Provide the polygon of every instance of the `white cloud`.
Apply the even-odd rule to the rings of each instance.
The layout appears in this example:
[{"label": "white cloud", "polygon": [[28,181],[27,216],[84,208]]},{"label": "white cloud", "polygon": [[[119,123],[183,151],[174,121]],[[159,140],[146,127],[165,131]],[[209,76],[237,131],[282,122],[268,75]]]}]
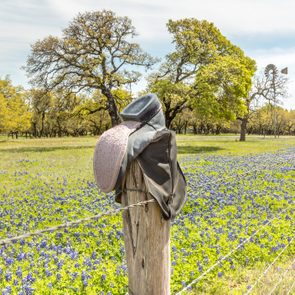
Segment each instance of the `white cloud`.
[{"label": "white cloud", "polygon": [[176,19],[187,17],[195,17],[199,19],[206,19],[213,22],[223,31],[227,34],[232,34],[267,33],[278,34],[282,32],[286,32],[295,33],[295,19],[292,12],[295,11],[295,2],[291,0],[284,0],[280,1],[272,0],[249,0],[245,1],[237,0],[184,0],[180,1],[162,0],[152,0],[148,1],[142,0],[103,0],[99,1],[87,0],[49,0],[52,7],[66,19],[70,19],[79,12],[87,10],[111,9],[121,15],[127,15],[133,20],[140,33],[147,39],[164,38],[168,38],[168,34],[166,30],[165,24],[169,18]]},{"label": "white cloud", "polygon": [[[92,10],[111,9],[119,15],[126,15],[131,18],[139,34],[137,41],[149,52],[154,55],[161,56],[165,55],[171,48],[170,37],[165,26],[168,19],[176,19],[191,17],[212,21],[230,40],[247,47],[247,54],[257,60],[260,67],[272,62],[279,67],[289,66],[289,93],[295,98],[295,42],[292,38],[295,34],[295,19],[293,15],[295,8],[295,1],[289,0],[221,0],[184,0],[180,1],[162,0],[54,0],[1,0],[0,5],[0,75],[10,74],[15,83],[26,84],[25,74],[18,68],[25,63],[31,44],[37,40],[50,34],[60,35],[62,30],[77,13]],[[281,46],[287,49],[271,48],[280,43]],[[294,103],[290,100],[287,106],[295,108]],[[138,87],[143,87],[144,83],[140,83]]]}]

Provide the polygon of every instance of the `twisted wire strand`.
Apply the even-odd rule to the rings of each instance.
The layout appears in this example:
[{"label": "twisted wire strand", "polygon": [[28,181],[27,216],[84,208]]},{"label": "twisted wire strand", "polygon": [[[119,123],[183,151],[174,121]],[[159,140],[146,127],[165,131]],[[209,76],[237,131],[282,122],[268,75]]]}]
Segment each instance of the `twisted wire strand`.
[{"label": "twisted wire strand", "polygon": [[[125,210],[139,206],[144,206],[149,203],[153,203],[156,201],[152,199],[153,200],[144,201],[133,204],[120,208],[113,210],[106,211],[99,214],[81,219],[74,221],[69,222],[48,228],[31,232],[26,233],[21,235],[6,239],[0,240],[0,245],[6,245],[16,241],[38,235],[42,235],[43,233],[50,232],[61,229],[80,224],[80,223],[92,220],[96,220],[102,217],[106,216],[110,216],[118,213]],[[176,294],[177,295],[182,293],[187,290],[198,281],[203,277],[210,271],[216,267],[220,262],[227,258],[238,249],[247,242],[254,236],[273,221],[276,217],[285,212],[285,211],[290,208],[286,208],[278,214],[265,224],[257,230],[249,237],[240,244],[207,270],[196,279],[192,281],[189,285]],[[210,181],[194,187],[204,187],[213,182],[223,181],[226,179],[236,178],[232,175],[230,176],[221,178],[217,180]],[[239,176],[262,170],[257,168],[255,169],[251,169],[245,172],[241,173],[235,176]],[[279,255],[272,264],[273,264],[290,244],[294,238],[290,242]],[[147,193],[139,189],[126,189],[132,191],[137,191]],[[294,282],[289,290],[288,294],[291,292],[295,282]],[[282,163],[277,162],[271,165],[278,165]],[[285,158],[283,163],[286,162]],[[272,266],[270,265],[267,270]],[[264,274],[268,271],[266,271],[262,274]],[[291,157],[292,159],[295,157]]]},{"label": "twisted wire strand", "polygon": [[32,232],[28,232],[24,234],[17,236],[0,240],[0,245],[6,245],[19,240],[28,238],[34,236],[40,235],[47,232],[51,232],[69,227],[71,226],[80,224],[87,221],[96,220],[102,217],[106,216],[110,216],[118,213],[125,210],[139,206],[144,206],[149,203],[153,203],[156,201],[152,199],[151,200],[139,202],[135,204],[133,204],[120,208],[114,210],[110,210],[96,215],[77,220],[68,222],[55,226],[39,230]]},{"label": "twisted wire strand", "polygon": [[[202,190],[197,192],[198,193],[194,196],[199,196],[202,191],[203,190],[206,189],[206,186],[211,183],[217,183],[226,180],[226,179],[237,178],[238,176],[245,175],[249,174],[255,171],[259,171],[261,169],[256,168],[256,169],[247,170],[247,171],[234,176],[228,176],[207,182],[200,185],[193,187],[196,188],[201,188]],[[184,217],[188,215],[189,215],[189,213],[185,213],[185,215],[182,210],[179,215],[179,216]],[[274,164],[272,165],[274,166],[281,166],[282,162],[278,162]],[[295,159],[295,157],[290,157],[291,159]],[[193,200],[190,200],[185,203],[187,203]],[[202,198],[206,198],[205,196]],[[271,170],[274,171],[274,169]]]},{"label": "twisted wire strand", "polygon": [[264,271],[263,271],[255,282],[248,290],[245,294],[246,295],[250,294],[253,290],[255,287],[267,273],[270,269],[271,267],[278,259],[290,245],[293,241],[295,237],[293,237],[290,241],[276,257]]},{"label": "twisted wire strand", "polygon": [[[227,177],[220,178],[216,180],[210,180],[200,184],[201,185],[192,185],[194,189],[197,188],[204,187],[209,184],[222,181],[226,179],[235,178],[238,176],[249,174],[249,173],[261,170],[262,171],[268,169],[266,168],[261,169],[261,166],[260,168],[250,169],[238,174],[234,174],[226,176]],[[294,156],[286,157],[279,157],[279,156],[275,158],[278,159],[283,160],[271,163],[272,167],[274,165],[278,165],[282,164],[291,159],[295,159],[295,157]],[[10,200],[12,201],[1,205],[11,205],[13,204],[15,200]],[[259,156],[256,158],[263,158],[263,156]],[[132,191],[132,189],[130,189],[128,190]],[[142,191],[140,192],[145,192],[143,191]]]},{"label": "twisted wire strand", "polygon": [[[234,179],[240,176],[246,175],[255,172],[259,172],[257,171],[265,172],[263,171],[268,169],[266,168],[261,169],[261,166],[260,168],[256,168],[247,170],[244,172],[237,174],[235,174],[220,178],[213,180],[208,181],[199,185],[193,185],[192,188],[194,189],[201,188],[206,189],[206,186],[210,184],[215,183],[221,182],[225,180],[234,178]],[[295,159],[295,156],[290,156],[289,158],[285,159],[284,160],[284,161],[275,162],[270,164],[271,166],[271,168],[275,166],[284,166],[281,164],[287,163],[285,162],[291,160]]]},{"label": "twisted wire strand", "polygon": [[284,279],[286,275],[290,270],[291,269],[293,264],[295,263],[295,259],[290,263],[292,264],[289,264],[285,270],[285,271],[280,277],[278,281],[268,295],[272,295],[273,293],[279,285],[283,279]]},{"label": "twisted wire strand", "polygon": [[293,288],[295,285],[295,281],[294,281],[289,290],[288,290],[286,295],[292,294],[291,293],[291,292]]},{"label": "twisted wire strand", "polygon": [[271,222],[289,209],[290,209],[291,206],[289,206],[282,211],[277,214],[271,219],[269,221],[259,228],[251,235],[245,240],[239,244],[233,249],[220,259],[214,264],[199,276],[177,293],[176,294],[176,295],[180,295],[181,294],[185,291],[187,291],[201,279],[207,274],[211,271],[221,262],[232,255],[232,254],[242,246],[249,241],[257,234],[263,229],[270,224],[271,224]]},{"label": "twisted wire strand", "polygon": [[[5,245],[19,240],[28,238],[34,236],[40,235],[47,232],[51,232],[72,226],[80,224],[87,221],[98,219],[105,216],[111,216],[116,214],[122,211],[139,206],[143,206],[149,203],[157,202],[153,199],[151,200],[143,201],[133,204],[120,208],[100,213],[93,216],[88,217],[73,221],[67,222],[62,224],[47,228],[31,232],[29,232],[16,236],[9,238],[7,238],[0,240],[0,245]],[[244,172],[237,175],[233,175],[221,178],[214,181],[210,181],[199,185],[195,187],[204,187],[212,182],[216,182],[223,181],[226,179],[236,178],[238,176],[245,175],[251,173],[255,171],[259,171],[261,169],[255,168]],[[136,191],[146,193],[140,189],[125,189],[125,191]],[[286,158],[284,162],[277,162],[271,165],[280,165],[286,162]],[[293,159],[294,157],[290,157]]]}]

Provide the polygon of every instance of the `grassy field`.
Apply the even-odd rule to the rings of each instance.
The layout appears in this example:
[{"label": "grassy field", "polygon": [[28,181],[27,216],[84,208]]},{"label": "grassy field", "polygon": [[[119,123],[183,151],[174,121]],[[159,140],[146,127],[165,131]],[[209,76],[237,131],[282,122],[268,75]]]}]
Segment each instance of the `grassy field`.
[{"label": "grassy field", "polygon": [[[295,137],[283,137],[278,139],[250,136],[245,143],[237,142],[238,136],[188,136],[177,136],[179,160],[188,182],[188,200],[182,212],[176,219],[172,227],[171,240],[171,251],[172,271],[171,284],[172,294],[175,294],[208,269],[235,247],[262,226],[281,210],[286,210],[249,241],[192,286],[191,294],[243,294],[254,285],[259,276],[287,245],[286,249],[270,270],[254,288],[252,294],[268,294],[289,267],[287,272],[273,294],[286,294],[294,281],[295,273],[295,241],[290,240],[294,237],[295,161]],[[0,137],[0,239],[88,216],[117,207],[111,194],[103,194],[98,191],[94,182],[92,168],[92,155],[97,138],[90,137],[76,138],[30,139],[7,140],[5,136]],[[0,246],[0,291],[5,294],[127,294],[127,282],[121,219],[120,214],[64,230],[22,240],[7,246]],[[295,287],[290,294],[295,294]]]}]

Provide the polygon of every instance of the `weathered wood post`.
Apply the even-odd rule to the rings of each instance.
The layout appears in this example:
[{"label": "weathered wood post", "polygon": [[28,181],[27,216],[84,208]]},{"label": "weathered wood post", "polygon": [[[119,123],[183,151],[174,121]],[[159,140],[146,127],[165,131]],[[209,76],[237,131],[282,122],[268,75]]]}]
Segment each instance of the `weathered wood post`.
[{"label": "weathered wood post", "polygon": [[[125,247],[128,271],[128,279],[129,295],[170,295],[170,220],[165,220],[162,215],[159,205],[155,202],[127,209],[123,213],[123,226]],[[126,175],[126,190],[122,197],[122,205],[126,206],[153,198],[147,193],[145,193],[146,189],[141,170],[137,161],[134,161]]]}]

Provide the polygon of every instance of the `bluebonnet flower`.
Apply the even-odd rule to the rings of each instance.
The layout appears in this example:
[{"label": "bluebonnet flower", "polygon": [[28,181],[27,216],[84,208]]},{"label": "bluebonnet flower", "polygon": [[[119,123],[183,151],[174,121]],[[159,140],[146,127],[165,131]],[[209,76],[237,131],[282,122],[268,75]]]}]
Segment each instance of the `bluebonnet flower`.
[{"label": "bluebonnet flower", "polygon": [[19,262],[20,261],[26,258],[26,254],[24,253],[19,253],[16,258]]},{"label": "bluebonnet flower", "polygon": [[61,269],[64,263],[65,262],[61,259],[57,264],[58,268]]},{"label": "bluebonnet flower", "polygon": [[13,264],[14,260],[13,258],[9,257],[7,257],[5,261],[7,266],[9,266]]},{"label": "bluebonnet flower", "polygon": [[26,281],[32,283],[34,283],[36,279],[34,278],[31,272],[30,271],[26,277]]},{"label": "bluebonnet flower", "polygon": [[47,242],[44,240],[42,240],[40,244],[41,249],[42,248],[45,248],[47,246]]},{"label": "bluebonnet flower", "polygon": [[6,281],[8,282],[12,279],[12,275],[11,272],[6,272],[5,277]]},{"label": "bluebonnet flower", "polygon": [[81,276],[82,280],[87,280],[87,275],[85,270],[83,270]]},{"label": "bluebonnet flower", "polygon": [[22,278],[22,272],[21,267],[18,267],[17,271],[16,269],[16,274],[18,278]]},{"label": "bluebonnet flower", "polygon": [[57,273],[56,278],[58,282],[61,278],[61,274],[59,273]]},{"label": "bluebonnet flower", "polygon": [[72,280],[75,280],[77,278],[78,274],[78,272],[73,272],[75,273],[71,273],[70,275],[72,278]]},{"label": "bluebonnet flower", "polygon": [[87,280],[83,280],[82,283],[84,287],[87,287],[88,285],[88,281]]},{"label": "bluebonnet flower", "polygon": [[47,269],[45,269],[45,273],[47,277],[53,276],[52,275],[52,273]]}]

